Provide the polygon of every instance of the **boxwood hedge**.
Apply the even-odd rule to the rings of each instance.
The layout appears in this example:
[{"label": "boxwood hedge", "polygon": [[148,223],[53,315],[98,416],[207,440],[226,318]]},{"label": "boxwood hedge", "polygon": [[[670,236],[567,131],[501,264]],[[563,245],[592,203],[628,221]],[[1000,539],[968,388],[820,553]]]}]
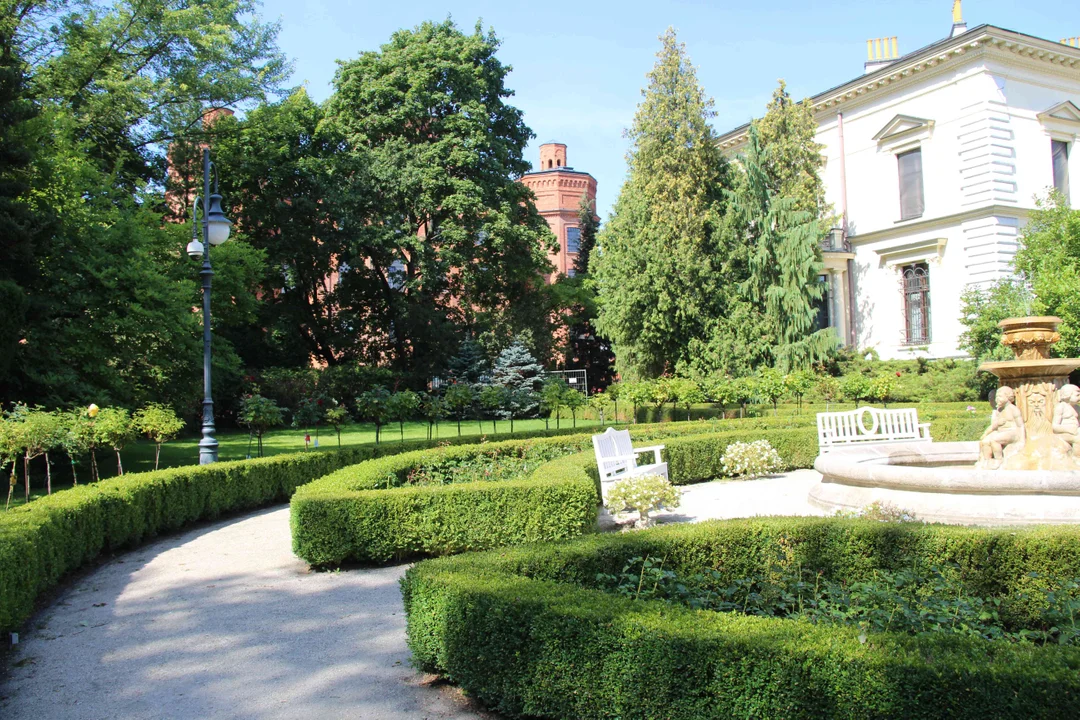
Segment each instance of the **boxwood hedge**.
[{"label": "boxwood hedge", "polygon": [[[1005,598],[1037,581],[1030,572],[1069,577],[1080,575],[1080,532],[1069,527],[998,530],[816,518],[770,518],[713,522],[513,548],[425,561],[410,569],[403,580],[409,646],[420,669],[440,673],[489,706],[512,717],[577,718],[687,718],[1056,718],[1080,716],[1080,648],[1010,644],[939,633],[916,636],[862,632],[856,627],[813,625],[804,621],[699,611],[655,601],[635,601],[590,588],[598,573],[617,573],[630,558],[652,555],[680,574],[712,568],[732,578],[760,574],[782,543],[794,550],[794,562],[824,570],[830,577],[865,578],[873,568],[897,569],[917,560],[926,563],[957,563],[981,592]],[[1017,619],[1032,611],[1021,602],[1004,609]]]},{"label": "boxwood hedge", "polygon": [[[333,566],[349,562],[380,562],[420,555],[439,555],[527,542],[568,538],[594,528],[599,491],[589,434],[541,440],[515,440],[476,446],[423,450],[347,467],[304,487],[293,497],[291,517],[294,553],[315,566]],[[637,442],[663,440],[672,483],[680,485],[713,479],[721,475],[721,458],[729,443],[766,438],[776,448],[788,469],[812,467],[817,454],[816,426],[789,427],[753,419],[735,431],[732,421],[709,423],[684,423],[632,426],[632,436]],[[522,452],[531,445],[553,443],[585,451],[547,464],[510,481],[466,483],[434,487],[409,485],[409,471],[426,462]],[[963,418],[934,421],[931,431],[952,439],[976,437],[983,427]],[[723,429],[719,432],[693,432],[697,429]]]},{"label": "boxwood hedge", "polygon": [[[64,575],[97,558],[103,552],[134,546],[156,534],[171,531],[192,523],[289,499],[297,487],[340,468],[376,457],[435,446],[435,442],[413,441],[332,451],[286,454],[260,459],[167,469],[153,472],[136,473],[58,492],[0,514],[0,632],[15,630],[31,614],[37,596],[56,585]],[[517,437],[580,435],[576,430],[522,432]],[[469,436],[442,440],[438,444],[469,444],[482,441],[483,437]],[[685,423],[683,428],[708,428],[704,423]]]}]

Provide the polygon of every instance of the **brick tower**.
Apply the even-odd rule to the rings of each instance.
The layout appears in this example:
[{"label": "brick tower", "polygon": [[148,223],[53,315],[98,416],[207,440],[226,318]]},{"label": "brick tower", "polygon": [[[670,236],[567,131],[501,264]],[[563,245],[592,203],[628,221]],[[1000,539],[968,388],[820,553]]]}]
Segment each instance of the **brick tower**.
[{"label": "brick tower", "polygon": [[572,275],[580,240],[578,211],[582,196],[586,195],[595,205],[597,182],[590,174],[575,170],[567,164],[567,145],[559,143],[547,143],[540,146],[540,166],[538,170],[523,175],[520,181],[532,190],[536,197],[536,207],[558,239],[559,251],[548,257],[557,270],[549,280],[554,280],[559,273]]}]

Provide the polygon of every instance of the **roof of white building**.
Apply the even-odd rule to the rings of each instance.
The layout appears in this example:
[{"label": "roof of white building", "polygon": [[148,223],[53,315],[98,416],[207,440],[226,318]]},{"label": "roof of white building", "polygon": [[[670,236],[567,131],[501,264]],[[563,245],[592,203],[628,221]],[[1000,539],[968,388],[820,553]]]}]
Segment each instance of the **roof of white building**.
[{"label": "roof of white building", "polygon": [[[897,84],[906,84],[916,77],[936,68],[961,62],[974,53],[991,51],[1015,56],[1018,60],[1041,64],[1067,72],[1080,72],[1080,48],[990,25],[983,24],[953,37],[949,37],[900,57],[885,66],[812,96],[809,100],[816,115],[825,111],[837,112],[844,106],[890,90]],[[732,150],[745,142],[750,123],[746,123],[719,136],[717,141],[721,149]]]}]

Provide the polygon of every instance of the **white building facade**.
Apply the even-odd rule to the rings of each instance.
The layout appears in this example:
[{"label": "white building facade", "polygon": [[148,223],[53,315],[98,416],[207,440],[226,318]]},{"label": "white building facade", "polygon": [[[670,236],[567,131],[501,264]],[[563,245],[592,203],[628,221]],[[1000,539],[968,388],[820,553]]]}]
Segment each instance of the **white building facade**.
[{"label": "white building facade", "polygon": [[[810,99],[818,124],[817,141],[824,146],[823,178],[828,201],[844,220],[825,246],[828,320],[847,346],[876,350],[883,359],[964,356],[959,347],[961,294],[970,285],[982,286],[1012,274],[1011,260],[1017,249],[1019,233],[1038,198],[1057,187],[1076,208],[1080,200],[1080,48],[985,25],[968,30],[958,24],[952,37],[897,59],[887,50],[867,65],[866,75]],[[746,125],[720,137],[724,152],[735,156],[746,141]]]}]

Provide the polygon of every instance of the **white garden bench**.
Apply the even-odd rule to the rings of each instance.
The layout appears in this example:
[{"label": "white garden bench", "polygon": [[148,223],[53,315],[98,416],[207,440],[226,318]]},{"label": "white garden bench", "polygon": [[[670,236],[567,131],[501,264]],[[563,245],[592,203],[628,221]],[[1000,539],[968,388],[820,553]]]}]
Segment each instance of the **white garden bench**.
[{"label": "white garden bench", "polygon": [[819,452],[823,455],[838,446],[857,444],[879,444],[905,442],[931,441],[930,423],[919,423],[916,408],[894,409],[880,409],[869,407],[862,407],[851,411],[817,413]]},{"label": "white garden bench", "polygon": [[[606,498],[608,489],[615,481],[627,478],[653,474],[668,478],[668,464],[662,461],[660,452],[664,449],[664,445],[634,448],[628,431],[608,428],[604,433],[592,436],[593,447],[600,476],[603,497]],[[653,452],[652,463],[638,465],[638,454]]]}]

